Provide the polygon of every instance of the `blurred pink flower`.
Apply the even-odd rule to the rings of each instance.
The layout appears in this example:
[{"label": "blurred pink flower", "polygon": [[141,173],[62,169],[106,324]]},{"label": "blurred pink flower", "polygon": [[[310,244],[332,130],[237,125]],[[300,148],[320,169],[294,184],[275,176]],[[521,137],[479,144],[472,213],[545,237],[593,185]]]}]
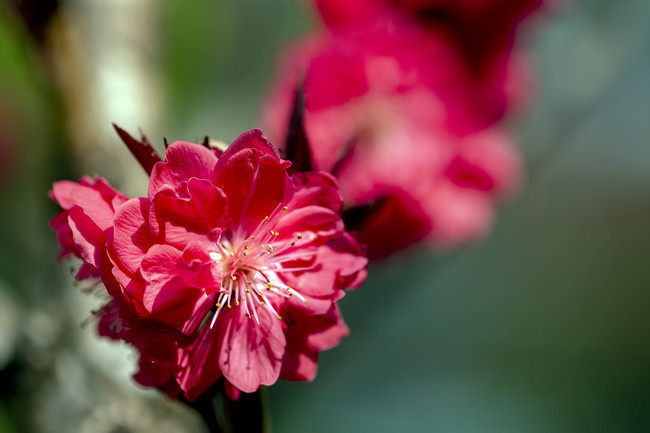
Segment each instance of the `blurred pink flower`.
[{"label": "blurred pink flower", "polygon": [[[455,53],[465,76],[463,86],[471,93],[475,106],[481,107],[484,117],[482,126],[486,126],[502,117],[511,105],[525,102],[531,79],[529,67],[521,54],[513,50],[515,35],[523,20],[542,6],[543,0],[523,0],[514,2],[505,0],[314,0],[323,21],[332,32],[344,29],[353,29],[364,31],[381,23],[401,22],[401,27],[417,28]],[[454,124],[453,127],[467,128],[468,124]],[[447,61],[438,57],[434,61],[440,64]]]},{"label": "blurred pink flower", "polygon": [[353,207],[376,203],[374,211],[357,227],[361,242],[367,245],[369,258],[384,257],[422,239],[436,246],[449,246],[481,236],[490,225],[495,201],[511,191],[518,183],[520,175],[520,160],[507,135],[492,125],[491,111],[476,101],[472,76],[467,73],[457,52],[444,40],[396,19],[361,28],[339,28],[316,34],[287,51],[282,61],[264,114],[266,123],[276,142],[284,142],[295,90],[304,78],[305,106],[305,130],[316,169],[332,171],[338,179],[346,205]]},{"label": "blurred pink flower", "polygon": [[[308,381],[315,377],[318,352],[333,346],[348,332],[335,304],[345,289],[356,288],[364,280],[366,260],[358,243],[345,230],[340,215],[342,203],[335,180],[328,174],[311,172],[288,176],[289,162],[282,160],[273,146],[257,129],[243,134],[223,153],[194,143],[176,142],[167,148],[165,161],[142,166],[152,167],[148,196],[120,202],[113,213],[94,211],[96,204],[80,200],[82,208],[91,209],[90,219],[100,215],[105,241],[102,248],[99,237],[90,242],[111,262],[106,268],[90,261],[85,241],[66,235],[74,223],[68,202],[76,183],[55,183],[53,198],[65,208],[54,220],[64,250],[77,251],[94,275],[119,283],[119,293],[100,312],[100,334],[123,339],[136,346],[141,353],[140,372],[134,377],[143,385],[160,387],[173,396],[181,392],[192,401],[224,375],[230,395],[257,390],[260,385],[271,385],[279,378]],[[141,161],[157,157],[148,151],[140,153]]]}]

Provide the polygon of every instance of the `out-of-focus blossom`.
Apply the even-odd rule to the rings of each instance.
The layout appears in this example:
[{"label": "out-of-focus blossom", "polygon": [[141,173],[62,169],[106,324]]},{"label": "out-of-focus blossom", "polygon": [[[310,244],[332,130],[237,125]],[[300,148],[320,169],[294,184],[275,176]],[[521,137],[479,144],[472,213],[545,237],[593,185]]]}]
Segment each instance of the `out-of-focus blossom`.
[{"label": "out-of-focus blossom", "polygon": [[295,90],[303,82],[305,97],[305,129],[316,169],[332,171],[338,179],[347,205],[357,207],[375,203],[373,211],[365,217],[358,228],[361,242],[367,245],[370,258],[382,258],[417,241],[426,240],[435,245],[452,245],[481,236],[489,226],[495,201],[517,185],[520,170],[518,156],[507,135],[495,127],[489,127],[491,114],[476,98],[473,77],[468,73],[456,50],[444,41],[397,18],[390,21],[377,21],[363,28],[338,27],[315,35],[285,53],[265,113],[265,120],[276,142],[283,142]]},{"label": "out-of-focus blossom", "polygon": [[543,0],[523,0],[514,2],[506,0],[356,0],[348,1],[334,0],[314,0],[325,24],[334,31],[341,28],[364,29],[375,26],[380,22],[400,20],[407,23],[408,27],[418,27],[432,38],[447,45],[463,61],[463,70],[471,79],[465,82],[466,88],[473,93],[475,105],[481,106],[488,122],[497,120],[504,115],[511,104],[525,101],[530,79],[530,71],[522,55],[513,50],[516,32],[523,20],[542,6]]},{"label": "out-of-focus blossom", "polygon": [[289,164],[257,129],[243,134],[224,153],[193,143],[177,142],[168,147],[165,162],[147,163],[158,158],[149,152],[134,153],[151,175],[147,197],[124,200],[121,195],[107,193],[106,184],[100,181],[58,182],[51,195],[65,209],[52,220],[65,253],[81,257],[87,270],[77,278],[100,275],[113,298],[100,312],[100,334],[132,343],[142,354],[136,380],[146,386],[158,386],[174,397],[181,392],[192,401],[223,376],[230,395],[235,398],[239,391],[254,392],[261,385],[271,385],[279,378],[308,381],[315,377],[318,352],[333,347],[348,332],[336,305],[346,289],[356,288],[364,279],[366,260],[359,245],[345,230],[340,215],[342,203],[335,180],[329,174],[310,172],[288,176]]}]

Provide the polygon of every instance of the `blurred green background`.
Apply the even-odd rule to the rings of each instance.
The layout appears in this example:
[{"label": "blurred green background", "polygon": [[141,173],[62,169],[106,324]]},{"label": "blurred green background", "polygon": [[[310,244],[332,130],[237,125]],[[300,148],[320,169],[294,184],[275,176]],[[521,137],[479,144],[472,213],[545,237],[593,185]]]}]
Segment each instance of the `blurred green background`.
[{"label": "blurred green background", "polygon": [[[528,179],[516,197],[501,207],[493,232],[480,244],[444,255],[415,249],[388,263],[371,267],[367,283],[340,303],[351,333],[338,348],[322,354],[318,376],[312,384],[279,383],[268,389],[275,432],[543,432],[650,432],[650,286],[650,25],[650,2],[643,0],[587,0],[569,3],[536,19],[521,33],[520,46],[530,54],[537,81],[528,109],[509,120],[528,165]],[[199,420],[183,406],[164,401],[155,391],[139,389],[130,379],[137,357],[121,345],[97,339],[93,325],[79,326],[99,301],[75,288],[67,268],[58,263],[55,235],[46,225],[57,209],[45,196],[53,181],[97,172],[133,194],[145,191],[145,177],[119,161],[131,158],[111,132],[110,120],[136,132],[140,126],[158,146],[163,138],[197,140],[205,135],[231,142],[241,131],[258,126],[261,99],[274,73],[274,61],[282,45],[306,33],[318,21],[300,0],[189,2],[143,0],[135,10],[125,1],[70,1],[54,18],[45,43],[36,42],[7,1],[0,9],[0,339],[0,432],[88,432],[201,431]],[[123,77],[103,96],[85,91],[108,77]],[[84,117],[83,107],[103,107],[119,101],[101,115]],[[137,50],[134,58],[111,47],[119,42]],[[88,158],[102,142],[108,143],[98,156]],[[101,8],[117,7],[112,16]]]}]

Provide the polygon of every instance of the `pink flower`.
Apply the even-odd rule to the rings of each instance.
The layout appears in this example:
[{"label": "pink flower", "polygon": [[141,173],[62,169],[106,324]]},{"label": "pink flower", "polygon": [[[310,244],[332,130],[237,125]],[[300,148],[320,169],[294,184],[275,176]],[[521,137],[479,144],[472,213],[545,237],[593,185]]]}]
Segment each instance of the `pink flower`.
[{"label": "pink flower", "polygon": [[351,207],[371,206],[373,210],[357,227],[361,242],[367,245],[369,258],[381,258],[423,239],[435,246],[452,246],[481,236],[490,226],[495,202],[515,187],[519,179],[519,158],[506,135],[494,127],[486,128],[481,106],[473,107],[472,88],[453,49],[416,29],[391,25],[351,31],[338,29],[328,34],[317,34],[287,52],[279,69],[277,82],[271,92],[265,120],[276,142],[283,142],[299,74],[304,70],[305,128],[314,165],[317,169],[332,171],[338,179],[345,202]]},{"label": "pink flower", "polygon": [[[486,126],[502,117],[510,106],[525,101],[530,85],[530,71],[523,57],[513,50],[515,34],[522,21],[542,5],[543,0],[525,0],[514,2],[502,0],[315,0],[315,4],[324,22],[332,32],[349,31],[364,31],[378,25],[395,26],[395,22],[401,22],[401,27],[418,28],[433,39],[432,43],[444,44],[457,55],[457,61],[461,61],[466,91],[471,91],[473,104],[482,108]],[[433,59],[443,68],[447,67],[445,60],[438,57]],[[466,127],[468,124],[458,124],[454,127]]]},{"label": "pink flower", "polygon": [[[324,173],[287,174],[290,163],[281,159],[276,150],[258,129],[243,133],[224,153],[197,144],[177,141],[168,147],[165,160],[152,165],[145,162],[156,155],[140,153],[145,166],[152,167],[148,196],[125,201],[116,208],[102,249],[111,265],[97,268],[103,279],[116,281],[120,290],[111,293],[115,299],[100,312],[100,333],[113,338],[121,338],[137,347],[141,354],[140,371],[135,377],[142,385],[161,387],[173,396],[181,392],[192,401],[223,376],[233,397],[240,391],[252,392],[279,379],[310,380],[315,377],[318,352],[336,345],[347,331],[336,306],[345,289],[356,288],[365,278],[366,260],[358,243],[345,231],[340,215],[342,204],[335,179]],[[74,239],[61,245],[77,251],[81,245]],[[66,232],[65,224],[58,224],[60,234]]]}]

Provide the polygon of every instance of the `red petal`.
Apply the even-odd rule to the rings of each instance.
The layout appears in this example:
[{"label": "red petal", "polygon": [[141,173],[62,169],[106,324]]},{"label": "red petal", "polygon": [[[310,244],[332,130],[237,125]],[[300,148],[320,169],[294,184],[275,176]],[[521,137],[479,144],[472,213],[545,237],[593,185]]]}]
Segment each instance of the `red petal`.
[{"label": "red petal", "polygon": [[[225,151],[215,169],[215,179],[216,185],[222,188],[228,198],[228,212],[234,227],[254,228],[264,217],[270,215],[277,207],[287,203],[293,194],[293,185],[285,170],[291,164],[281,160],[261,144],[269,142],[260,141],[254,134],[248,142],[241,138]],[[245,143],[250,143],[251,147],[244,147]],[[273,147],[273,153],[278,154]],[[259,147],[267,151],[262,152]]]},{"label": "red petal", "polygon": [[192,178],[187,184],[187,197],[181,197],[171,189],[164,189],[158,192],[153,198],[150,217],[152,232],[156,235],[162,232],[162,236],[166,242],[181,248],[193,239],[201,240],[210,234],[214,228],[224,226],[226,218],[226,198],[224,192],[212,185],[208,180]]},{"label": "red petal", "polygon": [[130,199],[118,209],[115,216],[113,246],[117,258],[131,274],[135,274],[139,267],[144,256],[154,241],[151,235],[148,222],[149,206],[149,201],[145,198]]},{"label": "red petal", "polygon": [[193,401],[212,385],[221,377],[221,373],[218,362],[219,354],[218,346],[215,342],[215,331],[207,326],[202,329],[200,334],[192,345],[184,349],[180,349],[178,353],[179,359],[178,363],[180,367],[176,374],[176,379],[188,400]]},{"label": "red petal", "polygon": [[149,198],[153,199],[154,195],[166,186],[170,186],[175,190],[181,190],[183,182],[189,181],[191,178],[206,179],[211,179],[214,168],[217,163],[217,159],[212,151],[198,144],[178,141],[170,145],[166,151],[165,162],[156,164],[153,169],[150,180],[149,189]]},{"label": "red petal", "polygon": [[260,385],[271,385],[277,381],[279,375],[286,342],[281,323],[277,318],[273,317],[263,308],[258,309],[259,323],[245,316],[243,308],[239,307],[225,312],[218,320],[216,330],[219,337],[219,364],[224,375],[233,385],[242,391],[250,393],[256,391]]}]

